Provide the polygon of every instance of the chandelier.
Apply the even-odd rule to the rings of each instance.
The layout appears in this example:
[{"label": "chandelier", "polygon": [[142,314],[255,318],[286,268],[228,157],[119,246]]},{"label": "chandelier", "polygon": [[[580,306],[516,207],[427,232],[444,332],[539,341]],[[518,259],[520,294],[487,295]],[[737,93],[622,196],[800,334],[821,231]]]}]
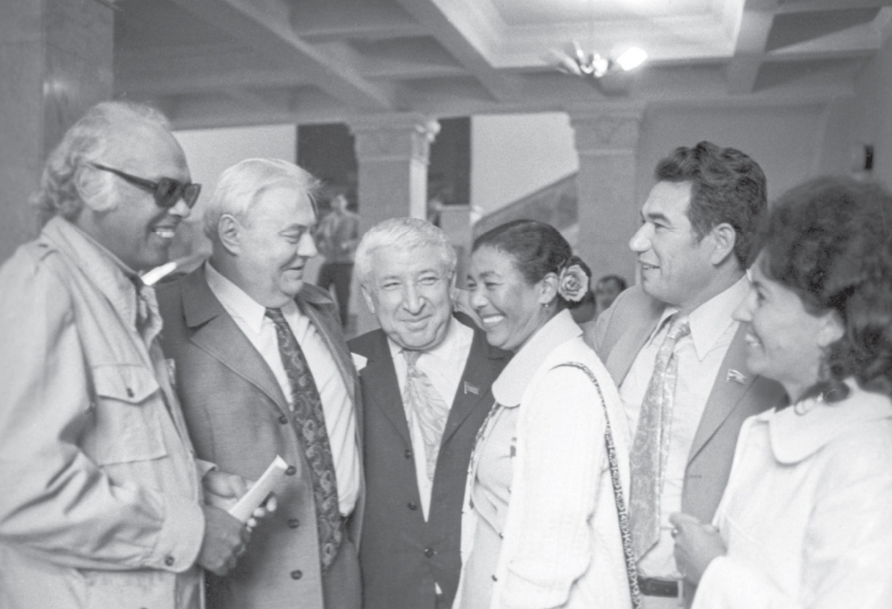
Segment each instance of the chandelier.
[{"label": "chandelier", "polygon": [[615,57],[609,56],[603,56],[596,52],[585,52],[577,41],[573,41],[569,51],[552,49],[547,57],[547,61],[561,72],[578,77],[591,79],[597,81],[606,76],[627,72],[640,66],[647,58],[647,52],[637,47],[631,47]]}]

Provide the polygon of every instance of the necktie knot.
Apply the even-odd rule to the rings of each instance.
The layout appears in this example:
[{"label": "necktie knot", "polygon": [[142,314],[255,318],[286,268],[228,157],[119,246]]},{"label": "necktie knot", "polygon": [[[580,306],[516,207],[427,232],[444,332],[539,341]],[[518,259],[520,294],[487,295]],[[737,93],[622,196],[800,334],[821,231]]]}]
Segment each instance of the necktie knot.
[{"label": "necktie knot", "polygon": [[407,362],[410,367],[415,367],[417,364],[418,359],[419,359],[423,352],[418,350],[403,349],[402,353]]},{"label": "necktie knot", "polygon": [[265,316],[273,321],[277,325],[285,324],[287,323],[281,309],[277,308],[266,308],[265,312]]},{"label": "necktie knot", "polygon": [[689,320],[685,317],[679,317],[672,320],[667,336],[666,340],[675,343],[682,338],[691,332]]}]

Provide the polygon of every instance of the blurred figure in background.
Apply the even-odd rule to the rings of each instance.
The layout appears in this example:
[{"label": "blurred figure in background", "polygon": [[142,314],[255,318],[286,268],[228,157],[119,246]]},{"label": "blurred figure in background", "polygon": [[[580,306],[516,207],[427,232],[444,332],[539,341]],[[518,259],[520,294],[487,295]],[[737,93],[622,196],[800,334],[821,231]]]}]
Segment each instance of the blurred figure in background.
[{"label": "blurred figure in background", "polygon": [[699,582],[694,609],[842,608],[887,609],[892,601],[892,323],[892,197],[878,187],[859,183],[849,178],[820,178],[789,191],[772,206],[758,259],[752,269],[753,286],[735,316],[747,325],[747,362],[750,369],[782,384],[788,404],[747,420],[742,428],[729,481],[714,521],[716,528],[689,514],[673,514],[677,563],[689,581]]},{"label": "blurred figure in background", "polygon": [[594,289],[594,297],[595,309],[594,316],[595,318],[609,308],[619,294],[627,288],[627,283],[625,279],[617,275],[606,275],[599,279]]},{"label": "blurred figure in background", "polygon": [[351,293],[351,285],[354,262],[354,255],[360,238],[359,227],[359,216],[348,209],[349,200],[345,194],[338,194],[331,201],[331,210],[322,219],[316,229],[316,245],[325,260],[320,268],[316,282],[317,286],[330,291],[332,287],[337,301],[340,323],[346,330],[349,320],[349,304]]}]

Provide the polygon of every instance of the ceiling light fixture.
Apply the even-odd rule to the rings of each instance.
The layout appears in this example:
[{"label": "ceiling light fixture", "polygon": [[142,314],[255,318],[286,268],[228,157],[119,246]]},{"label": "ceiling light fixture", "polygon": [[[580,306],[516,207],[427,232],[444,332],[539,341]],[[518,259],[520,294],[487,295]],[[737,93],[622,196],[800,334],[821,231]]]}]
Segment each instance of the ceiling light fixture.
[{"label": "ceiling light fixture", "polygon": [[637,47],[631,47],[616,57],[605,57],[597,53],[584,51],[578,42],[573,41],[570,52],[562,50],[552,49],[547,60],[558,70],[570,75],[598,80],[608,75],[630,71],[641,65],[647,59],[647,52]]}]

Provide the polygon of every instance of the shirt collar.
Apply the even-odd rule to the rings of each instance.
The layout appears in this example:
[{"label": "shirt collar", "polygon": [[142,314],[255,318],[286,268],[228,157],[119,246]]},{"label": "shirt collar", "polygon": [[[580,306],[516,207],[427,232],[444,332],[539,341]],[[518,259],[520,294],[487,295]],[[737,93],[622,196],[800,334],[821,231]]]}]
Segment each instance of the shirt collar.
[{"label": "shirt collar", "polygon": [[[702,361],[718,340],[732,324],[736,323],[732,316],[735,310],[747,295],[750,287],[749,279],[744,275],[730,287],[715,296],[690,313],[688,319],[691,331],[691,336],[698,360]],[[668,305],[664,310],[649,341],[653,341],[659,333],[667,319],[678,312],[678,308]]]},{"label": "shirt collar", "polygon": [[849,396],[840,402],[826,403],[819,396],[805,399],[797,404],[778,411],[770,409],[756,416],[757,424],[767,425],[772,452],[779,463],[790,464],[800,462],[855,426],[892,417],[892,403],[888,397],[860,389],[852,379],[846,382],[850,390]]},{"label": "shirt collar", "polygon": [[[255,301],[237,285],[217,271],[210,262],[205,261],[205,274],[208,286],[224,307],[229,311],[240,317],[255,334],[260,334],[264,321],[266,308]],[[287,309],[283,307],[283,313]]]},{"label": "shirt collar", "polygon": [[496,401],[501,405],[507,407],[517,406],[529,383],[542,363],[555,347],[571,339],[582,335],[582,329],[574,321],[568,309],[561,311],[534,333],[509,362],[492,386],[492,391]]},{"label": "shirt collar", "polygon": [[93,281],[124,319],[135,325],[138,307],[137,302],[137,285],[134,281],[139,281],[138,275],[120,260],[110,251],[85,232],[72,223],[60,217],[54,217],[45,225],[43,232],[72,258],[77,261],[79,266]]},{"label": "shirt collar", "polygon": [[[433,357],[443,363],[449,362],[451,354],[458,348],[463,336],[474,331],[456,320],[450,315],[445,336],[441,342],[430,350],[424,350],[423,354]],[[392,359],[403,358],[402,354],[403,348],[388,337],[388,343]]]}]

